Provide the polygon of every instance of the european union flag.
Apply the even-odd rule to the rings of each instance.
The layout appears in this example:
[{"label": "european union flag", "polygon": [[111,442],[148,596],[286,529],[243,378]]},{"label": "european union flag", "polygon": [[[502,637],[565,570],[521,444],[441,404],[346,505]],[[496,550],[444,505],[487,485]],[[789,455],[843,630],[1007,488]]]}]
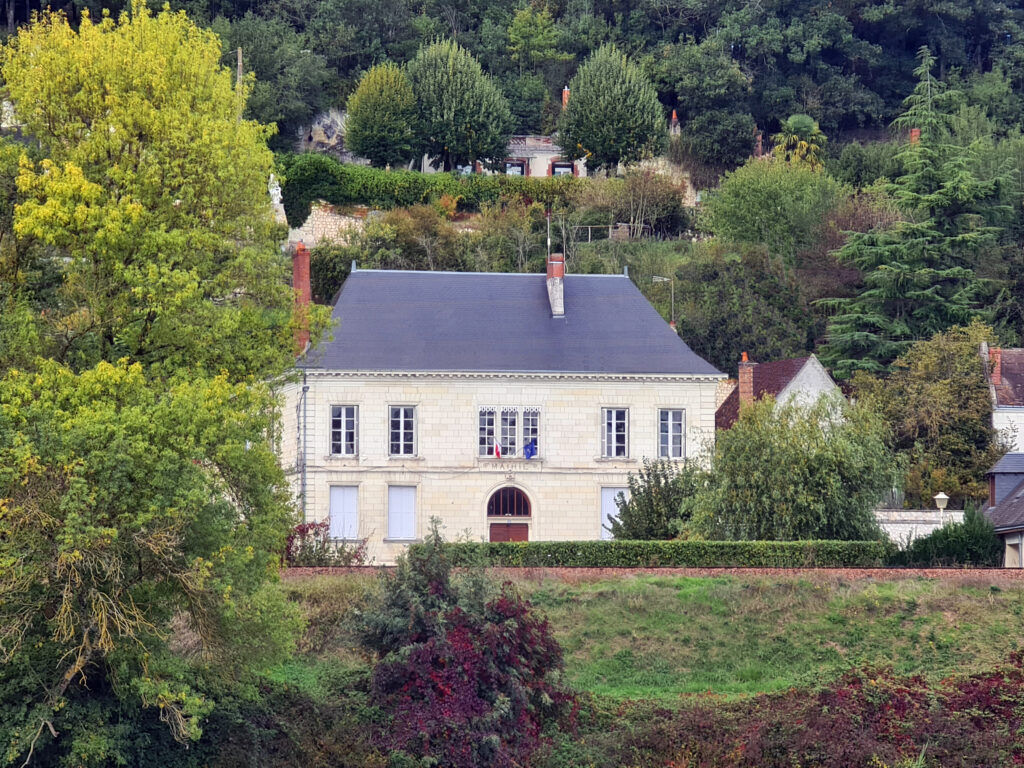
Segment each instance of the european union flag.
[{"label": "european union flag", "polygon": [[537,452],[537,446],[536,439],[532,439],[524,445],[523,452],[524,458],[529,459],[533,458]]}]

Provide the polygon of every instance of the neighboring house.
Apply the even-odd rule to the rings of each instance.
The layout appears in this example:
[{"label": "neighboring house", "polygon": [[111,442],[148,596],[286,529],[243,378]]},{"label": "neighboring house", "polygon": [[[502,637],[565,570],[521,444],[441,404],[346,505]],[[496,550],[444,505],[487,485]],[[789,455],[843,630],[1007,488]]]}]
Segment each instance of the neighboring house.
[{"label": "neighboring house", "polygon": [[839,393],[839,388],[815,356],[782,360],[766,363],[750,362],[745,351],[738,368],[738,382],[731,382],[731,388],[716,410],[716,429],[729,429],[738,419],[741,405],[769,396],[773,396],[778,404],[794,401],[801,404],[811,405],[824,394]]},{"label": "neighboring house", "polygon": [[[573,161],[563,157],[562,149],[551,136],[529,135],[517,135],[510,138],[506,156],[500,168],[505,174],[532,177],[539,177],[569,175],[581,177],[587,177],[586,162],[582,159]],[[420,170],[426,173],[432,173],[438,170],[431,165],[432,158],[424,154],[421,160]],[[478,161],[472,168],[468,167],[463,168],[464,172],[491,173]]]},{"label": "neighboring house", "polygon": [[989,471],[989,507],[986,513],[1004,542],[1004,567],[1013,568],[1024,568],[1024,483],[1024,453],[1008,453]]},{"label": "neighboring house", "polygon": [[[280,453],[307,520],[329,520],[332,538],[367,541],[374,562],[392,563],[405,545],[424,536],[432,517],[440,518],[449,537],[498,540],[585,540],[606,537],[605,524],[618,511],[614,500],[644,457],[682,459],[700,455],[714,434],[715,389],[723,375],[689,349],[625,275],[564,275],[564,263],[558,255],[550,257],[547,275],[354,270],[346,281],[333,310],[333,335],[299,359],[300,380],[285,385]],[[296,287],[307,297],[308,251],[300,246],[295,255]]]},{"label": "neighboring house", "polygon": [[981,348],[982,359],[987,361],[988,378],[993,407],[992,426],[1011,439],[1011,452],[1024,452],[1024,348],[988,348],[987,344],[982,343]]}]

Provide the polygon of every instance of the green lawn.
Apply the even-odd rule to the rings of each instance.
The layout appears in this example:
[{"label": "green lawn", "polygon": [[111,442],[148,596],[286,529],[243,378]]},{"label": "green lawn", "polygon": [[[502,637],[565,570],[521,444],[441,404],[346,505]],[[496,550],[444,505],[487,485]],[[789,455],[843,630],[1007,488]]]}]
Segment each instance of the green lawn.
[{"label": "green lawn", "polygon": [[[732,697],[767,692],[832,680],[851,666],[891,665],[898,674],[917,673],[934,680],[951,674],[991,668],[1024,643],[1019,629],[1024,611],[1024,585],[991,586],[981,581],[971,584],[915,579],[887,582],[830,580],[821,582],[780,578],[732,576],[693,578],[651,576],[609,580],[573,585],[557,581],[523,582],[518,586],[549,619],[565,651],[568,677],[575,687],[617,699],[673,699],[682,694],[711,693]],[[305,653],[331,668],[361,666],[367,660],[355,652],[343,617],[376,582],[363,576],[338,576],[286,584],[289,595],[301,605],[311,623]]]},{"label": "green lawn", "polygon": [[571,586],[551,581],[523,588],[548,616],[565,651],[569,679],[580,688],[616,698],[673,698],[679,695],[708,692],[730,696],[761,693],[832,679],[851,666],[890,665],[899,673],[917,673],[936,679],[952,673],[991,668],[1024,641],[1017,633],[1024,607],[1024,587],[998,588],[923,580],[832,583],[726,576],[715,578],[646,577]]}]

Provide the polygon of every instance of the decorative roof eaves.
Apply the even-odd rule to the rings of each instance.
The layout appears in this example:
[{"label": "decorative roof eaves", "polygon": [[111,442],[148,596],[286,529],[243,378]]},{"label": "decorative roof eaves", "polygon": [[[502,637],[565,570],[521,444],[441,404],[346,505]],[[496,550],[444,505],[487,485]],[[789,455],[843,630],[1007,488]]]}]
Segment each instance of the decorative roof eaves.
[{"label": "decorative roof eaves", "polygon": [[401,378],[455,379],[518,379],[608,381],[625,382],[714,382],[727,377],[725,373],[709,374],[654,374],[632,373],[579,372],[481,371],[389,371],[373,370],[351,371],[328,369],[307,368],[306,372],[309,377],[326,378],[361,378],[378,379]]}]

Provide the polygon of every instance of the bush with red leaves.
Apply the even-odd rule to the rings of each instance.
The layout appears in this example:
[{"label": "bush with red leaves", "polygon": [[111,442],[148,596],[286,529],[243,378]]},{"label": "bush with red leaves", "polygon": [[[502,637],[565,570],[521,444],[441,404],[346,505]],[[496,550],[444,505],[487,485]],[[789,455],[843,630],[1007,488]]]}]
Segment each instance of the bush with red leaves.
[{"label": "bush with red leaves", "polygon": [[[565,739],[535,762],[542,768],[581,764],[604,768],[626,765],[642,768],[877,768],[884,766],[920,765],[929,768],[1007,768],[1024,765],[1024,671],[1021,654],[1014,654],[1006,666],[983,674],[948,679],[932,685],[920,677],[899,677],[886,670],[864,670],[848,673],[839,680],[816,691],[794,690],[733,703],[705,699],[675,710],[639,703],[624,705],[615,713],[603,713],[585,728],[581,738]],[[583,721],[593,714],[583,711]]]},{"label": "bush with red leaves", "polygon": [[373,673],[372,701],[392,717],[378,735],[378,743],[390,756],[390,766],[429,765],[441,768],[511,768],[528,764],[547,724],[562,721],[574,711],[574,697],[560,683],[563,655],[546,621],[534,614],[530,605],[506,583],[496,595],[479,574],[453,577],[440,535],[434,529],[424,544],[401,562],[394,573],[386,575],[381,602],[365,616],[364,641],[380,656]]}]

